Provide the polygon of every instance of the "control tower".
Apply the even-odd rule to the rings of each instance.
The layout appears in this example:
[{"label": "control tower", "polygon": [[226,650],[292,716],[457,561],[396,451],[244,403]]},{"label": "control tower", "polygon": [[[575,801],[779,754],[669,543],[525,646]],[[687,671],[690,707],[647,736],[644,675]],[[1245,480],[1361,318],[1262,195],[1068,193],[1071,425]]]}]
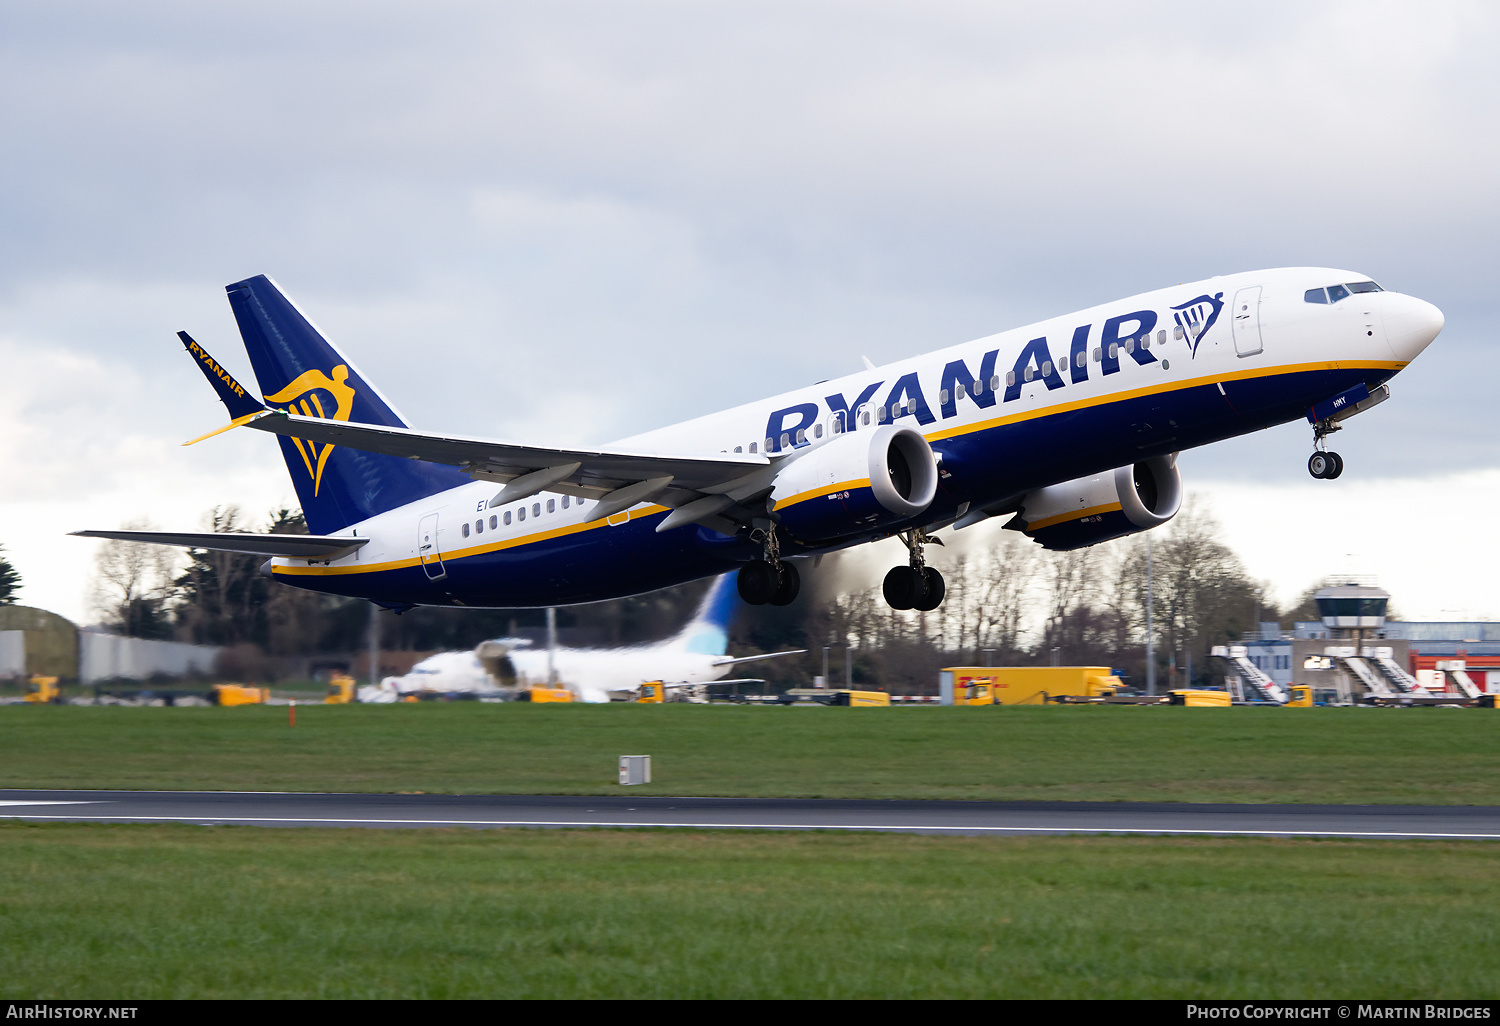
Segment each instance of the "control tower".
[{"label": "control tower", "polygon": [[1313,596],[1323,624],[1328,630],[1330,639],[1345,639],[1362,640],[1366,635],[1379,637],[1384,630],[1390,594],[1382,589],[1368,584],[1345,583],[1331,585],[1318,590]]}]

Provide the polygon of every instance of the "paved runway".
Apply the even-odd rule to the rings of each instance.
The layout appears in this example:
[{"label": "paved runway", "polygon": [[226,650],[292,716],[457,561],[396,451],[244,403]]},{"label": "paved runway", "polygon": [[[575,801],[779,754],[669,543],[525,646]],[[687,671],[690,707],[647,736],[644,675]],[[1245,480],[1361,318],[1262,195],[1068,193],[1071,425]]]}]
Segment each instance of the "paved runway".
[{"label": "paved runway", "polygon": [[0,817],[36,821],[165,822],[200,824],[390,828],[441,827],[649,827],[869,831],[983,835],[1102,834],[1297,836],[1384,838],[1500,839],[1500,806],[1390,806],[1047,802],[993,802],[634,797],[482,796],[300,793],[0,790]]}]

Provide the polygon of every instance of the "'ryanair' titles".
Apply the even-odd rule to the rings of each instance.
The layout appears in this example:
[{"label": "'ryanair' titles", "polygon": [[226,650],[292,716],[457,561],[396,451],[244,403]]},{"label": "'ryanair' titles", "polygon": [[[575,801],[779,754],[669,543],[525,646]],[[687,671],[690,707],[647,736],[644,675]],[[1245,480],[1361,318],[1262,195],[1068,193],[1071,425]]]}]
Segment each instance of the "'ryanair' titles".
[{"label": "'ryanair' titles", "polygon": [[[880,380],[862,386],[853,397],[837,391],[824,397],[835,434],[895,422],[910,416],[920,427],[960,417],[960,401],[969,401],[980,411],[1020,400],[1024,388],[1035,381],[1050,391],[1090,381],[1091,364],[1101,377],[1122,372],[1122,356],[1142,367],[1159,362],[1153,349],[1167,345],[1168,331],[1156,328],[1161,319],[1154,310],[1141,310],[1105,318],[1095,336],[1093,323],[1076,326],[1067,341],[1058,343],[1056,356],[1047,336],[1034,337],[1023,345],[1003,379],[997,370],[1002,350],[993,348],[980,355],[976,369],[963,359],[949,360],[943,367],[936,384],[936,413],[916,371],[902,374],[886,389],[882,399],[874,401],[888,382]],[[764,437],[765,452],[772,453],[812,444],[814,430],[822,411],[810,401],[772,411],[767,419]],[[1188,341],[1190,359],[1196,355],[1197,347],[1216,322],[1223,305],[1222,292],[1214,296],[1202,295],[1174,308],[1172,339]]]}]

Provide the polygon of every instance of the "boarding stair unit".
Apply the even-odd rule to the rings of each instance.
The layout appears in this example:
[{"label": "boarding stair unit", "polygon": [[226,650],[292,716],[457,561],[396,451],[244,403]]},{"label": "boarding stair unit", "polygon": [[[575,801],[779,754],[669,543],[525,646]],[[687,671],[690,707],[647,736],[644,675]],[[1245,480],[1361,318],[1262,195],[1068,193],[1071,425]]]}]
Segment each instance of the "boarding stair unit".
[{"label": "boarding stair unit", "polygon": [[1325,654],[1344,669],[1364,686],[1370,698],[1389,699],[1396,698],[1397,694],[1380,674],[1373,670],[1367,662],[1358,655],[1358,649],[1353,646],[1332,646],[1325,649]]},{"label": "boarding stair unit", "polygon": [[1284,705],[1288,699],[1286,692],[1268,675],[1250,660],[1246,646],[1216,646],[1211,649],[1211,655],[1224,660],[1229,664],[1233,675],[1240,683],[1243,698],[1252,701],[1261,701]]},{"label": "boarding stair unit", "polygon": [[1431,693],[1414,677],[1395,661],[1393,647],[1381,647],[1365,647],[1360,650],[1360,657],[1369,664],[1391,684],[1399,692],[1427,698]]},{"label": "boarding stair unit", "polygon": [[1466,698],[1479,699],[1485,692],[1476,685],[1467,673],[1465,660],[1441,660],[1436,663],[1436,669],[1446,674],[1453,682],[1456,687]]}]

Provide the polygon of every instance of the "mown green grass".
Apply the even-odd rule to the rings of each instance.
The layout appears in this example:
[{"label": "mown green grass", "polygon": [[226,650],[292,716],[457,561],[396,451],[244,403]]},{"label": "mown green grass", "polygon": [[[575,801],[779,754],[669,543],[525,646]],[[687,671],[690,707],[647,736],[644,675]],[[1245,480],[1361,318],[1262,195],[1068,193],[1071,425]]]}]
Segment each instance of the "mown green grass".
[{"label": "mown green grass", "polygon": [[617,793],[616,762],[621,754],[651,754],[655,782],[632,793],[675,795],[1232,802],[1500,804],[1500,711],[1419,709],[956,708],[860,709],[705,706],[553,706],[422,703],[416,705],[297,707],[297,727],[288,728],[286,708],[0,707],[0,787],[584,794]]},{"label": "mown green grass", "polygon": [[1496,998],[1500,991],[1492,955],[1500,927],[1500,848],[1488,843],[1106,838],[970,838],[847,834],[597,830],[385,831],[0,824],[0,996],[16,998],[344,997],[1067,997]]}]

